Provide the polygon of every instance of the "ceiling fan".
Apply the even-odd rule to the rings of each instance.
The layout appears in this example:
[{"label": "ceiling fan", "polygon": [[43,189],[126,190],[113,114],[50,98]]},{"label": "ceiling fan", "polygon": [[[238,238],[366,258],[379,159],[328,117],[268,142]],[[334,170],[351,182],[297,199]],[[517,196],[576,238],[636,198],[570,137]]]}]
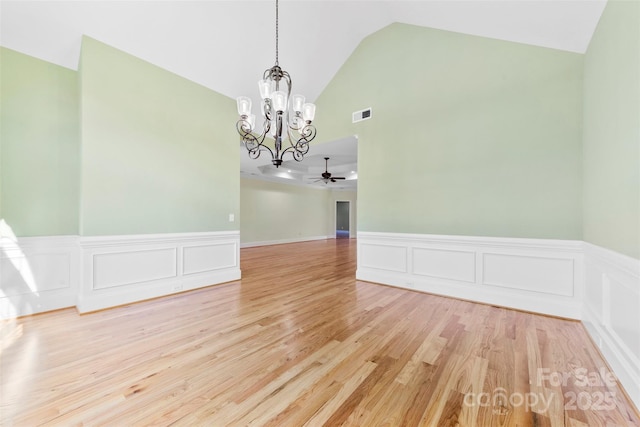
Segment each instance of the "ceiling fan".
[{"label": "ceiling fan", "polygon": [[324,157],[325,161],[325,170],[326,171],[321,174],[321,178],[315,180],[314,182],[323,181],[324,181],[326,185],[328,182],[336,182],[336,180],[343,180],[347,178],[343,177],[338,177],[332,176],[332,174],[328,172],[328,163],[329,157]]}]

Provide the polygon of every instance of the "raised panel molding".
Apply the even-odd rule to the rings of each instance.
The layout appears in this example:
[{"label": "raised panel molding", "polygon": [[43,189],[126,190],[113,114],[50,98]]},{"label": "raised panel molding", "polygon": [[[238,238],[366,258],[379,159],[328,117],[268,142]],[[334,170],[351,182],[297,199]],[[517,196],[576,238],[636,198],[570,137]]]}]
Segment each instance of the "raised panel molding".
[{"label": "raised panel molding", "polygon": [[501,306],[576,319],[582,316],[581,301],[583,293],[583,269],[582,242],[559,240],[430,235],[390,233],[358,232],[358,265],[356,275],[358,279]]},{"label": "raised panel molding", "polygon": [[197,288],[240,279],[239,252],[239,231],[226,232],[180,233],[150,235],[106,236],[89,237],[69,236],[52,236],[17,238],[3,236],[0,240],[0,318],[6,319],[76,306],[79,312],[92,311]]},{"label": "raised panel molding", "polygon": [[92,262],[93,270],[93,289],[102,289],[119,286],[126,286],[149,281],[172,278],[177,276],[177,247],[149,249],[131,251],[102,253],[94,254]]},{"label": "raised panel molding", "polygon": [[401,273],[407,273],[408,269],[408,258],[406,248],[400,245],[390,244],[383,244],[372,243],[364,245],[358,246],[358,257],[361,258],[361,263],[364,268],[375,268],[375,269]]},{"label": "raised panel molding", "polygon": [[0,240],[0,318],[5,319],[68,307],[75,305],[79,281],[79,249],[77,236],[59,236],[15,238],[3,236]]},{"label": "raised panel molding", "polygon": [[239,265],[237,254],[237,244],[235,243],[222,243],[211,245],[185,246],[183,250],[182,275],[195,274],[229,268],[233,268]]},{"label": "raised panel molding", "polygon": [[221,283],[240,279],[239,252],[239,231],[227,232],[179,233],[172,234],[86,237],[80,238],[80,245],[82,253],[82,286],[80,287],[76,306],[79,312],[83,313]]},{"label": "raised panel molding", "polygon": [[568,258],[553,258],[529,255],[512,255],[492,253],[482,253],[482,259],[483,275],[482,284],[560,296],[573,297],[575,282],[574,278],[575,264],[574,259]]},{"label": "raised panel molding", "polygon": [[587,330],[612,368],[625,390],[637,407],[640,407],[640,261],[589,243],[584,243],[585,275],[586,290],[584,300],[583,322]]},{"label": "raised panel molding", "polygon": [[432,249],[421,247],[414,247],[412,252],[413,254],[412,262],[414,274],[436,278],[453,280],[472,283],[476,283],[476,254],[472,251],[468,251],[445,249]]}]

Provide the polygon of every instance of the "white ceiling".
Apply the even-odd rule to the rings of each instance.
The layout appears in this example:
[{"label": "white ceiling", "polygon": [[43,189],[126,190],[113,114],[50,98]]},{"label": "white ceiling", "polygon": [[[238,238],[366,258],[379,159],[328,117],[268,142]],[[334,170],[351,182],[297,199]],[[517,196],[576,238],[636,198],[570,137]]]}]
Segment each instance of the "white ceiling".
[{"label": "white ceiling", "polygon": [[[77,69],[82,34],[89,36],[233,98],[243,94],[257,99],[257,81],[275,61],[275,0],[251,0],[91,1],[58,1],[0,0],[0,45],[72,69]],[[280,0],[279,63],[293,77],[293,93],[303,93],[311,103],[315,100],[364,37],[394,22],[406,23],[581,53],[585,52],[607,0],[386,0]],[[256,173],[256,166],[245,166],[242,170],[247,174]],[[324,162],[323,157],[332,153],[314,153],[309,153]],[[315,169],[310,157],[302,162]],[[335,167],[342,166],[336,156]]]},{"label": "white ceiling", "polygon": [[[297,162],[287,155],[280,168],[275,168],[271,162],[271,158],[264,154],[257,159],[250,159],[246,150],[242,145],[240,152],[241,176],[248,178],[261,179],[324,188],[351,190],[356,190],[357,184],[357,136],[354,135],[333,141],[311,146],[309,153],[305,156],[303,161]],[[335,177],[345,177],[345,180],[339,180],[334,183],[330,182],[318,181],[325,169]],[[327,169],[325,165],[325,157],[329,157]]]}]

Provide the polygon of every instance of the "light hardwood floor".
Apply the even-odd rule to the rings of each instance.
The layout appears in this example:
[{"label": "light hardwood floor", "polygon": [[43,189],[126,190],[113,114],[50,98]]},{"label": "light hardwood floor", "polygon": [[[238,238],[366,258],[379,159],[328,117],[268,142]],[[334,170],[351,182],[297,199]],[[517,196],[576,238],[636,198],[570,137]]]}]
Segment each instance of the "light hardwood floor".
[{"label": "light hardwood floor", "polygon": [[393,288],[355,280],[355,241],[340,239],[241,250],[243,280],[195,291],[79,316],[73,308],[5,322],[1,366],[1,418],[5,426],[64,425],[295,426],[309,425],[408,426],[640,426],[639,416],[626,398],[579,322],[563,320]]}]

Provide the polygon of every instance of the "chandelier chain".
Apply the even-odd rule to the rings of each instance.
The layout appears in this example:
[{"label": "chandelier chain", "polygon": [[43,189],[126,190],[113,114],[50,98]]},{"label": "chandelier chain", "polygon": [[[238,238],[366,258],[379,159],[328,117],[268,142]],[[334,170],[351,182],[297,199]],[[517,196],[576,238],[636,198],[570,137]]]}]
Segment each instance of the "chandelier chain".
[{"label": "chandelier chain", "polygon": [[276,0],[276,26],[275,30],[276,48],[276,54],[275,65],[279,65],[278,54],[279,54],[278,49],[279,34],[278,27],[278,0]]}]

